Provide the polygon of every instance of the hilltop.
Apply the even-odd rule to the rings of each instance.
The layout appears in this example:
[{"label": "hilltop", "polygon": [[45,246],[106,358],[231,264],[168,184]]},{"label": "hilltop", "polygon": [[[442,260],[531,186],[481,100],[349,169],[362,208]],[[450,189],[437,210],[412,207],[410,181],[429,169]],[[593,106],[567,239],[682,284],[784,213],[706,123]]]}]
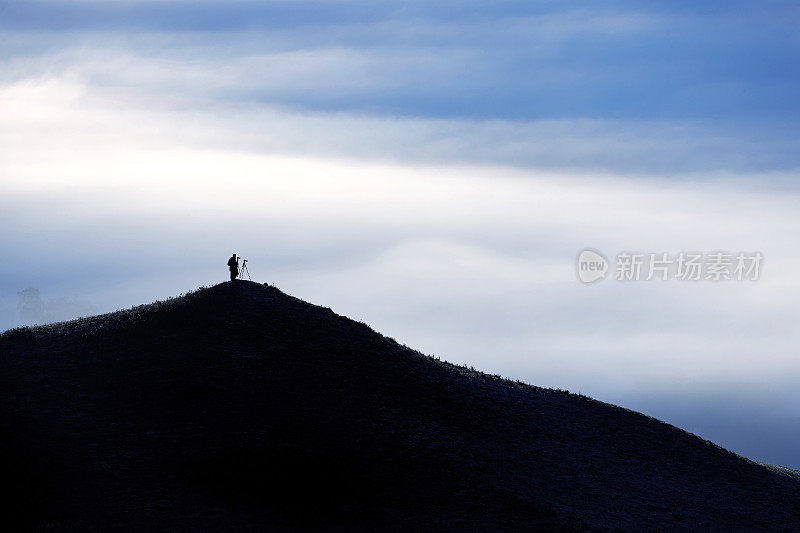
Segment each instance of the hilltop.
[{"label": "hilltop", "polygon": [[15,527],[78,530],[162,529],[287,530],[499,530],[800,530],[800,472],[750,461],[680,429],[641,414],[581,396],[506,380],[427,357],[327,308],[312,305],[266,285],[238,280],[129,310],[57,324],[12,330],[0,335],[0,465],[11,496],[4,499],[4,519]]}]

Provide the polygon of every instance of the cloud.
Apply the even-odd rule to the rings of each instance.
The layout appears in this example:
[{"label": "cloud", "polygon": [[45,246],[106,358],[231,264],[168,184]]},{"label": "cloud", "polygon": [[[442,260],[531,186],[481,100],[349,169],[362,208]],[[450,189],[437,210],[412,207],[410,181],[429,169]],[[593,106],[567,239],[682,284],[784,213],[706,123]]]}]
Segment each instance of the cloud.
[{"label": "cloud", "polygon": [[[712,422],[730,394],[749,404],[781,380],[796,381],[798,282],[798,144],[794,29],[776,14],[728,3],[650,9],[623,3],[611,12],[588,5],[567,11],[537,3],[385,4],[378,10],[359,2],[202,4],[85,2],[80,5],[5,2],[0,52],[0,246],[11,260],[0,265],[0,329],[18,324],[17,293],[27,287],[73,299],[52,303],[52,315],[69,316],[87,300],[103,313],[225,280],[225,260],[234,251],[248,257],[255,278],[365,322],[411,346],[452,360],[542,385],[569,388],[692,424],[707,437],[732,435]],[[619,251],[760,250],[766,258],[763,278],[755,283],[618,283],[609,279],[587,288],[574,279],[575,254],[588,245],[611,257]],[[709,388],[719,393],[706,412],[690,418],[674,398]]]},{"label": "cloud", "polygon": [[[798,191],[792,187],[764,188],[762,182],[782,176],[741,173],[690,181],[655,175],[623,176],[595,170],[549,170],[448,160],[416,162],[395,151],[393,159],[376,157],[374,149],[324,153],[325,140],[341,135],[366,140],[384,130],[389,146],[428,128],[433,139],[436,125],[335,115],[316,116],[275,110],[271,123],[275,139],[312,129],[320,139],[303,148],[286,143],[260,148],[256,114],[185,113],[170,106],[142,107],[90,87],[53,80],[42,84],[15,84],[0,91],[5,102],[0,124],[15,135],[4,137],[2,216],[4,226],[20,229],[0,233],[3,249],[18,260],[2,266],[2,277],[15,291],[32,284],[54,293],[65,287],[83,287],[103,311],[137,303],[149,295],[162,297],[225,277],[224,266],[213,254],[237,251],[250,259],[253,273],[312,301],[333,305],[337,311],[359,318],[423,350],[516,376],[536,376],[536,382],[592,390],[621,390],[649,382],[744,378],[765,383],[777,374],[794,372],[795,327],[784,317],[794,314],[800,285],[795,274]],[[611,256],[622,250],[676,253],[683,250],[762,251],[767,261],[764,279],[754,284],[621,284],[608,280],[595,287],[583,287],[574,278],[575,253],[588,245]],[[131,284],[126,296],[118,298],[118,281]],[[771,363],[753,362],[752,351],[758,349]]]},{"label": "cloud", "polygon": [[769,136],[796,143],[798,107],[794,103],[797,36],[787,21],[770,10],[719,5],[698,9],[671,7],[646,10],[636,4],[618,4],[612,11],[588,2],[571,9],[513,3],[486,5],[471,3],[446,9],[420,3],[386,4],[370,10],[361,2],[203,4],[153,3],[117,5],[112,3],[23,7],[12,1],[4,14],[8,24],[2,43],[4,75],[77,75],[87,83],[144,92],[167,92],[179,98],[201,95],[214,99],[267,104],[317,111],[341,111],[389,116],[493,120],[570,120],[641,121],[646,125],[663,121],[703,122],[714,129],[745,137]]},{"label": "cloud", "polygon": [[[699,123],[673,121],[648,123],[617,120],[543,120],[528,122],[427,118],[386,117],[354,113],[306,112],[278,106],[233,103],[205,98],[157,98],[152,94],[99,88],[64,77],[10,84],[1,89],[0,96],[6,104],[1,116],[9,127],[4,141],[17,147],[19,155],[37,142],[68,143],[73,150],[88,149],[100,156],[105,148],[112,148],[133,135],[141,142],[155,145],[167,140],[190,147],[225,148],[254,153],[285,153],[443,164],[493,164],[539,169],[566,169],[623,173],[641,176],[683,175],[684,179],[717,179],[746,171],[760,171],[757,179],[769,185],[792,184],[791,176],[800,156],[795,143],[770,137],[722,131]],[[69,140],[62,133],[68,130],[73,134]]]},{"label": "cloud", "polygon": [[20,323],[29,325],[34,324],[44,324],[63,321],[83,317],[90,316],[96,312],[96,308],[91,304],[82,300],[63,297],[52,299],[46,301],[42,299],[38,290],[34,288],[28,288],[18,293],[18,311]]}]

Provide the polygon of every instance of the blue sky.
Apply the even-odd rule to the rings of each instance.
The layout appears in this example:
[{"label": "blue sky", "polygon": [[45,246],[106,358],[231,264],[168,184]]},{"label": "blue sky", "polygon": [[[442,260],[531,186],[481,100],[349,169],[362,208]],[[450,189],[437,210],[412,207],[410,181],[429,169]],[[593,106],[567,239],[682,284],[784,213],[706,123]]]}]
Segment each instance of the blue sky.
[{"label": "blue sky", "polygon": [[[795,29],[800,9],[791,2],[311,2],[119,1],[86,0],[70,2],[0,2],[0,247],[6,260],[0,267],[0,330],[22,323],[16,293],[31,286],[40,290],[46,309],[41,321],[126,307],[225,280],[225,262],[234,250],[248,258],[254,275],[298,296],[360,320],[422,351],[543,386],[567,388],[655,415],[756,459],[800,467],[796,449],[800,415],[795,319],[800,311],[798,180],[800,161],[800,36]],[[760,251],[765,255],[764,279],[748,284],[614,283],[585,287],[575,280],[574,256],[587,245],[605,252]]]}]

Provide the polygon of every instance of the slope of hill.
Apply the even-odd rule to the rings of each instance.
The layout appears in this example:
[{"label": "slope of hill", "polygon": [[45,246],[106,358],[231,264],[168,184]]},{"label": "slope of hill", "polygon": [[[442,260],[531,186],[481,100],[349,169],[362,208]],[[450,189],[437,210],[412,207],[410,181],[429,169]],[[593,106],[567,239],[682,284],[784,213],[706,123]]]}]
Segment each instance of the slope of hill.
[{"label": "slope of hill", "polygon": [[113,529],[336,530],[683,530],[800,530],[800,472],[752,462],[672,426],[641,414],[579,396],[503,380],[426,357],[326,308],[310,305],[269,286],[238,280],[130,310],[53,325],[9,331],[0,336],[0,461],[11,496],[3,499],[5,521],[14,525],[59,530]]}]

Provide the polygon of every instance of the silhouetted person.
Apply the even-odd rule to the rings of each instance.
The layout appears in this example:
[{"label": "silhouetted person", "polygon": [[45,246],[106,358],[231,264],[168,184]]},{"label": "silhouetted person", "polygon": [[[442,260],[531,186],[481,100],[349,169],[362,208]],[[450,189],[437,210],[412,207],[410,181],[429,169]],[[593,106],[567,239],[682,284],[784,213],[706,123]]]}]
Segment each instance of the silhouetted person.
[{"label": "silhouetted person", "polygon": [[230,277],[231,281],[235,280],[239,276],[238,260],[235,252],[228,261],[227,264],[230,270]]}]

